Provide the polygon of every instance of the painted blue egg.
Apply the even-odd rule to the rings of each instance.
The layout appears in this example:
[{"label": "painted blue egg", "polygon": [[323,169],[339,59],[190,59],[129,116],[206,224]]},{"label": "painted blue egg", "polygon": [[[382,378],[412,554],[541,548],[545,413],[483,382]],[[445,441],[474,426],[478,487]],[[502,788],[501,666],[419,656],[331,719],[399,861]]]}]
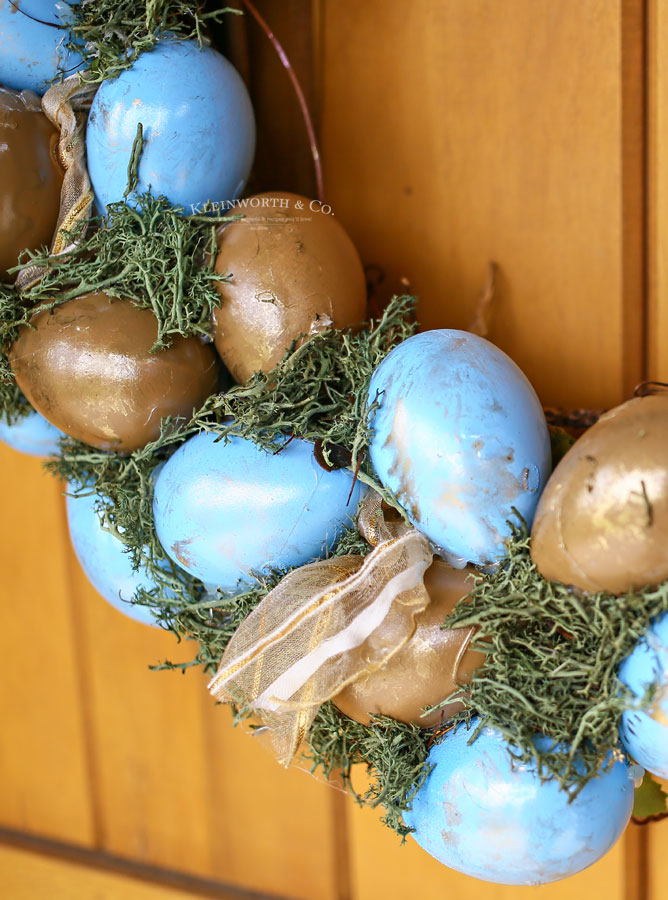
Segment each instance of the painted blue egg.
[{"label": "painted blue egg", "polygon": [[372,415],[371,461],[381,482],[393,491],[415,525],[454,562],[488,563],[505,555],[504,542],[510,535],[514,506],[530,526],[538,500],[551,471],[550,437],[541,405],[530,383],[513,361],[493,344],[473,334],[455,330],[434,330],[416,335],[399,344],[375,370],[369,387],[369,402],[380,404]]},{"label": "painted blue egg", "polygon": [[646,709],[623,712],[620,736],[626,751],[641,765],[654,774],[662,778],[668,778],[668,612],[655,621],[621,666],[619,672],[620,680],[629,687],[643,705],[649,688],[655,689]]},{"label": "painted blue egg", "polygon": [[46,457],[58,454],[59,450],[59,439],[66,436],[36,411],[31,411],[11,425],[4,418],[0,417],[0,441],[20,452],[29,455],[39,457]]},{"label": "painted blue egg", "polygon": [[[66,503],[70,537],[74,550],[83,570],[91,583],[101,596],[120,612],[141,623],[156,626],[156,620],[148,607],[133,604],[129,602],[140,587],[148,591],[156,586],[147,571],[133,569],[130,556],[125,552],[123,544],[113,535],[102,528],[95,506],[97,499],[96,494],[67,495]],[[69,490],[74,491],[74,487],[70,486]]]},{"label": "painted blue egg", "polygon": [[134,64],[117,78],[103,83],[95,96],[88,123],[86,140],[88,167],[99,211],[103,211],[109,203],[122,200],[126,188],[128,163],[139,123],[143,125],[144,146],[138,170],[139,179],[136,194],[150,189],[153,196],[164,195],[173,205],[182,206],[186,213],[196,211],[208,200],[217,203],[237,198],[246,183],[253,161],[255,144],[255,121],[250,99],[240,75],[220,53],[208,47],[199,48],[197,42],[163,40],[152,51],[142,54]]},{"label": "painted blue egg", "polygon": [[252,571],[299,566],[320,557],[334,544],[344,527],[350,524],[357,511],[361,487],[356,483],[351,497],[352,475],[348,470],[324,471],[313,457],[313,445],[295,438],[276,453],[267,453],[248,440],[235,437],[227,443],[206,432],[189,438],[165,464],[156,481],[154,496],[154,517],[157,534],[166,553],[183,568],[206,583],[232,591],[242,584],[252,583]]},{"label": "painted blue egg", "polygon": [[18,90],[29,89],[41,94],[49,87],[49,82],[60,74],[67,76],[81,68],[82,62],[80,55],[67,50],[65,46],[69,39],[67,25],[72,16],[70,5],[62,0],[0,0],[0,84]]},{"label": "painted blue egg", "polygon": [[[421,847],[448,867],[480,879],[502,884],[535,885],[556,881],[573,875],[599,860],[620,837],[631,815],[634,797],[633,771],[626,760],[615,762],[611,768],[589,781],[572,802],[554,779],[541,783],[533,764],[512,766],[506,740],[496,729],[484,728],[472,745],[466,745],[472,734],[461,726],[432,747],[427,764],[435,766],[414,798],[412,809],[404,814],[405,823],[416,830],[412,835]],[[549,748],[552,742],[541,739]]]}]

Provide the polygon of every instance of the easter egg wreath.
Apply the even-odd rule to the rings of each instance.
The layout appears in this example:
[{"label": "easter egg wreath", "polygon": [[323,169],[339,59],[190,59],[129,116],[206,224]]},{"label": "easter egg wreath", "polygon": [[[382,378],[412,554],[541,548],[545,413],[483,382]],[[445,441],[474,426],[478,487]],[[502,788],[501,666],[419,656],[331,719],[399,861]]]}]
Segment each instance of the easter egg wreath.
[{"label": "easter egg wreath", "polygon": [[[601,417],[546,416],[527,378],[505,354],[478,334],[448,329],[418,333],[414,296],[395,296],[380,314],[366,322],[364,274],[356,249],[322,202],[284,192],[242,195],[254,153],[254,117],[242,80],[205,38],[208,24],[230,10],[203,13],[197,3],[103,3],[72,5],[41,108],[29,73],[8,49],[0,52],[0,114],[25,125],[16,147],[60,129],[57,154],[38,148],[24,158],[52,205],[54,176],[62,183],[60,214],[49,211],[52,246],[27,246],[0,284],[0,439],[23,451],[50,456],[44,465],[67,484],[71,538],[84,570],[103,596],[130,615],[199,645],[193,661],[154,668],[199,667],[211,676],[209,691],[267,739],[284,765],[296,760],[329,776],[337,772],[360,803],[384,806],[386,825],[415,840],[444,864],[484,880],[533,885],[564,878],[597,861],[619,837],[633,812],[644,819],[665,813],[665,796],[647,772],[668,778],[668,457],[668,394],[652,385]],[[189,184],[189,157],[207,158],[197,120],[213,114],[223,137],[215,170],[205,164]],[[186,58],[216,84],[202,111],[178,69]],[[0,152],[0,187],[21,197],[16,157]],[[367,766],[371,783],[362,795],[353,786],[355,765]],[[187,119],[169,113],[170,75]],[[65,77],[63,56],[77,60],[78,72]],[[160,91],[146,80],[157,66]],[[83,147],[96,162],[89,175]]]}]

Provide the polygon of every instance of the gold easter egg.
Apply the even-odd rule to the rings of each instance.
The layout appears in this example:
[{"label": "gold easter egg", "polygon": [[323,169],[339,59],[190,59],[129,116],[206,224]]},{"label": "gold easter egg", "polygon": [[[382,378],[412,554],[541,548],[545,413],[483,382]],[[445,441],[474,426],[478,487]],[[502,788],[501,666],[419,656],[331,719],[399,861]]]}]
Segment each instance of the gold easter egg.
[{"label": "gold easter egg", "polygon": [[17,265],[17,257],[25,249],[37,250],[40,246],[50,244],[58,219],[63,172],[57,157],[58,133],[41,110],[38,98],[29,92],[19,92],[0,87],[0,281],[13,280],[6,270]]},{"label": "gold easter egg", "polygon": [[666,581],[668,575],[668,394],[657,394],[633,399],[607,413],[578,440],[558,464],[547,484],[538,505],[531,534],[531,554],[538,570],[548,580],[557,581],[591,592],[603,590],[616,594]]},{"label": "gold easter egg", "polygon": [[10,353],[10,362],[18,384],[34,408],[53,424],[68,435],[97,448],[128,452],[142,447],[160,435],[161,418],[189,416],[217,388],[218,364],[214,348],[197,337],[175,337],[169,349],[150,352],[159,331],[152,310],[138,308],[128,300],[112,298],[102,292],[88,294],[32,316],[31,327],[24,326]]},{"label": "gold easter egg", "polygon": [[425,716],[421,713],[426,707],[435,705],[454,693],[484,661],[484,654],[469,647],[474,632],[472,628],[442,629],[442,623],[456,605],[472,589],[472,582],[468,576],[474,571],[470,566],[460,571],[437,559],[425,573],[425,585],[431,601],[424,611],[416,616],[416,629],[410,640],[380,668],[359,677],[333,698],[333,702],[342,713],[363,724],[369,724],[369,715],[384,715],[406,723],[413,723],[425,728],[436,726],[463,708],[461,701],[455,701]]},{"label": "gold easter egg", "polygon": [[214,344],[226,366],[237,381],[244,384],[256,371],[269,371],[278,363],[294,340],[330,325],[340,328],[360,324],[366,317],[366,291],[364,271],[358,254],[349,236],[329,208],[300,195],[273,192],[248,198],[231,212],[244,214],[244,218],[222,227],[218,235],[219,250],[215,265],[216,271],[230,276],[228,282],[216,283],[222,297],[221,307],[213,313]]}]

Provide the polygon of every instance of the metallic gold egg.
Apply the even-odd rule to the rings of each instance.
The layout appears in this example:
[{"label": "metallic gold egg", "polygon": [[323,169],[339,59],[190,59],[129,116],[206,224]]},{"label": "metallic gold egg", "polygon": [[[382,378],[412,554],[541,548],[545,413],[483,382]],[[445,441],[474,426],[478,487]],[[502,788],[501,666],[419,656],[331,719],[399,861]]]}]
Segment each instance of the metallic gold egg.
[{"label": "metallic gold egg", "polygon": [[137,308],[129,300],[114,299],[103,293],[90,293],[32,317],[30,327],[24,327],[10,351],[10,362],[19,386],[35,409],[68,435],[97,448],[128,452],[139,448],[159,436],[162,417],[188,417],[217,388],[218,364],[214,348],[195,337],[175,337],[169,349],[150,352],[157,338],[157,322],[151,310]]},{"label": "metallic gold egg", "polygon": [[531,535],[531,553],[538,570],[546,579],[574,586],[588,592],[603,590],[616,594],[668,580],[668,394],[657,394],[630,400],[601,417],[569,450],[554,471],[539,502]]},{"label": "metallic gold egg", "polygon": [[472,588],[472,581],[466,577],[474,571],[470,566],[460,571],[437,559],[425,573],[425,585],[432,601],[416,618],[416,629],[410,640],[380,668],[356,679],[333,698],[333,702],[342,713],[363,724],[369,724],[369,715],[384,715],[406,723],[413,723],[425,728],[434,727],[463,708],[457,700],[425,716],[421,714],[425,707],[435,705],[455,692],[458,686],[466,683],[473,671],[484,662],[484,654],[469,647],[473,634],[473,628],[442,629],[441,624],[458,603]]},{"label": "metallic gold egg", "polygon": [[19,254],[26,249],[34,250],[41,246],[50,244],[58,219],[63,172],[57,157],[58,134],[42,111],[37,96],[0,88],[0,280],[13,280],[6,270],[16,265]]},{"label": "metallic gold egg", "polygon": [[216,284],[222,296],[222,306],[213,315],[216,348],[233,377],[240,383],[247,381],[256,371],[269,371],[279,362],[293,340],[332,324],[339,328],[355,325],[366,319],[366,286],[362,264],[353,243],[334,215],[315,201],[294,194],[273,192],[249,198],[231,212],[241,212],[246,217],[221,228],[218,237],[219,251],[215,266],[217,272],[230,274],[230,281]]}]

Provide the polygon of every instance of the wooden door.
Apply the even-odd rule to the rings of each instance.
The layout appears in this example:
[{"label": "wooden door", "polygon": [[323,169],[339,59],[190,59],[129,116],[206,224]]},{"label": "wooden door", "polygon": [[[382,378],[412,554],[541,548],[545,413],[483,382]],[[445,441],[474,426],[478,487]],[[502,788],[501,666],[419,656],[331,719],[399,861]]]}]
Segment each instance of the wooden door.
[{"label": "wooden door", "polygon": [[[668,6],[657,0],[266,0],[257,4],[290,52],[318,119],[328,201],[359,247],[364,261],[383,272],[382,293],[398,290],[403,277],[419,296],[423,327],[468,327],[491,259],[499,266],[490,335],[529,375],[546,405],[605,407],[620,402],[644,376],[668,380],[668,169],[661,158],[668,155]],[[0,447],[2,498],[2,599],[0,713],[0,895],[20,898],[234,896],[235,887],[303,900],[481,898],[510,900],[516,889],[485,885],[445,869],[409,841],[405,847],[367,810],[299,771],[283,771],[212,705],[200,675],[152,672],[146,667],[164,658],[184,659],[192,649],[116,613],[87,584],[68,547],[60,487],[41,472],[39,463]],[[313,191],[303,126],[288,84],[264,36],[251,22],[227,35],[229,50],[249,78],[260,122],[257,186]],[[659,900],[665,880],[667,824],[632,829],[602,861],[574,879],[521,894],[556,900],[604,895],[611,900]]]}]

